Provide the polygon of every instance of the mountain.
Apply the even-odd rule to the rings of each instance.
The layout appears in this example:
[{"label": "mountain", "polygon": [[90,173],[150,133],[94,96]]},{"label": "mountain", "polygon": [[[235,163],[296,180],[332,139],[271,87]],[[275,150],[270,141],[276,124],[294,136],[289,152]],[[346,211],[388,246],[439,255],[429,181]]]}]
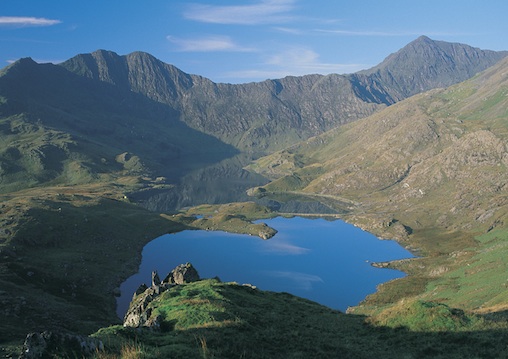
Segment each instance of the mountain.
[{"label": "mountain", "polygon": [[101,50],[88,54],[79,55],[65,62],[61,66],[76,74],[98,81],[109,83],[140,94],[165,105],[178,114],[178,118],[194,129],[214,136],[242,151],[255,152],[277,150],[335,127],[367,116],[378,110],[417,93],[463,81],[492,65],[508,54],[508,52],[485,51],[462,44],[452,44],[420,37],[370,70],[350,75],[312,75],[236,85],[215,83],[203,77],[185,74],[173,66],[164,63],[145,53],[137,52],[124,56]]},{"label": "mountain", "polygon": [[506,308],[507,299],[502,270],[508,251],[508,126],[508,58],[469,80],[445,89],[435,89],[402,101],[366,118],[330,131],[289,148],[259,159],[248,168],[272,179],[271,183],[249,192],[269,198],[279,198],[278,194],[319,198],[330,207],[345,203],[343,218],[383,238],[394,238],[418,255],[417,259],[376,265],[406,271],[408,277],[385,284],[351,312],[370,315],[372,320],[382,325],[407,317],[409,302],[413,300],[429,300],[483,315],[487,318],[499,318]]},{"label": "mountain", "polygon": [[30,59],[22,59],[3,70],[0,76],[0,91],[2,98],[0,105],[1,141],[0,150],[1,193],[45,183],[62,184],[76,184],[96,181],[104,175],[126,170],[132,173],[149,173],[156,168],[159,176],[173,176],[194,165],[185,162],[188,157],[195,157],[194,162],[210,163],[235,154],[237,150],[213,137],[192,129],[177,119],[175,111],[132,91],[103,82],[97,82],[74,74],[59,66],[48,64],[38,64]]},{"label": "mountain", "polygon": [[237,85],[215,83],[203,77],[188,74],[145,53],[135,52],[125,56],[102,50],[89,54],[78,55],[59,65],[38,64],[30,59],[21,59],[0,72],[0,113],[3,129],[0,150],[0,192],[7,192],[46,183],[59,184],[79,184],[102,181],[120,171],[164,177],[173,182],[192,169],[230,157],[239,151],[263,153],[281,149],[335,127],[365,117],[417,92],[461,81],[498,61],[508,53],[479,50],[466,45],[434,41],[426,37],[420,37],[372,69],[351,75],[311,75]]},{"label": "mountain", "polygon": [[421,36],[397,52],[388,56],[382,63],[368,70],[362,71],[357,74],[360,78],[365,75],[370,82],[383,89],[386,93],[386,103],[391,104],[419,93],[435,88],[443,88],[468,79],[494,64],[508,54],[506,51],[498,52],[478,49],[466,45],[432,40],[425,36]]},{"label": "mountain", "polygon": [[[226,186],[237,189],[252,180],[264,184],[264,179],[246,174],[234,156],[240,151],[265,153],[293,146],[257,162],[260,173],[275,180],[263,188],[266,192],[285,191],[286,198],[302,194],[312,198],[308,205],[318,209],[339,204],[345,206],[336,210],[346,218],[377,233],[393,234],[408,246],[436,255],[442,266],[430,265],[426,258],[414,260],[408,279],[390,285],[396,286],[409,283],[404,290],[382,291],[373,303],[394,303],[409,292],[420,294],[433,277],[450,281],[467,293],[461,298],[469,298],[474,287],[455,282],[457,266],[466,256],[477,256],[478,263],[499,263],[499,258],[487,257],[500,245],[498,237],[483,239],[490,246],[488,251],[462,251],[468,244],[471,249],[481,241],[472,238],[474,230],[497,236],[506,224],[505,188],[506,102],[504,67],[497,67],[459,86],[423,94],[396,104],[392,104],[416,91],[466,78],[465,67],[472,66],[471,73],[490,66],[507,54],[484,51],[457,44],[448,46],[421,37],[384,62],[380,69],[349,75],[311,75],[239,85],[218,84],[199,76],[189,75],[142,52],[121,56],[104,50],[77,56],[59,65],[41,64],[23,58],[0,71],[0,295],[2,306],[0,340],[18,341],[29,330],[62,330],[89,333],[117,321],[114,296],[121,282],[136,270],[144,244],[159,235],[188,228],[178,218],[142,209],[135,201],[141,199],[149,208],[163,210],[167,203],[177,206],[194,203],[193,185],[225,172],[232,182],[210,182],[198,198],[219,198],[207,192]],[[404,57],[411,59],[416,48],[424,60],[404,63]],[[414,74],[414,87],[403,80],[414,66]],[[433,55],[447,52],[446,61]],[[492,283],[499,290],[504,284],[498,280]],[[480,282],[477,271],[468,276]],[[502,303],[498,295],[490,305]],[[455,233],[467,233],[466,240]],[[284,208],[298,208],[292,203]]]},{"label": "mountain", "polygon": [[[343,126],[260,160],[252,168],[275,181],[266,186],[267,190],[300,190],[306,193],[344,197],[363,203],[373,212],[396,213],[409,227],[443,226],[449,229],[487,228],[506,223],[506,184],[508,180],[508,145],[507,117],[508,59],[505,60],[468,81],[444,90],[433,90],[398,103],[365,119]],[[424,210],[429,213],[417,219],[413,215]]]},{"label": "mountain", "polygon": [[79,55],[65,62],[61,66],[77,74],[99,82],[105,82],[133,92],[141,94],[177,113],[180,120],[196,130],[212,135],[243,151],[256,152],[279,149],[335,126],[340,123],[358,119],[376,111],[381,105],[358,99],[347,79],[339,75],[327,76],[313,75],[238,85],[218,84],[199,76],[185,74],[173,66],[163,63],[146,53],[137,52],[124,56],[102,50],[89,54]]}]

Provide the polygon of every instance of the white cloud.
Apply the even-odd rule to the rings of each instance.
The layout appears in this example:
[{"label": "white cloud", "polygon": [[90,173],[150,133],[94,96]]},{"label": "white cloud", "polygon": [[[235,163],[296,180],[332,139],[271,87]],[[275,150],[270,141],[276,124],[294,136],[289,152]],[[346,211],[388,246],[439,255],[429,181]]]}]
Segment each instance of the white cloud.
[{"label": "white cloud", "polygon": [[227,77],[254,79],[281,78],[287,76],[299,76],[311,74],[322,74],[339,73],[337,74],[352,73],[370,67],[370,65],[362,64],[351,64],[329,63],[320,61],[318,54],[311,49],[299,47],[293,47],[279,53],[266,57],[261,69],[252,69],[236,71],[227,73]]},{"label": "white cloud", "polygon": [[0,25],[9,26],[48,26],[55,25],[61,23],[61,20],[56,20],[43,18],[29,17],[14,17],[0,16]]},{"label": "white cloud", "polygon": [[318,32],[334,34],[348,36],[355,36],[378,37],[388,37],[411,36],[419,36],[423,35],[430,36],[454,36],[467,35],[464,33],[451,33],[447,32],[425,31],[393,31],[395,32],[362,30],[358,31],[350,30],[335,30],[319,29],[314,30]]},{"label": "white cloud", "polygon": [[193,4],[184,12],[184,16],[188,19],[207,23],[228,24],[239,24],[246,25],[263,24],[289,21],[292,17],[288,14],[294,7],[295,0],[263,0],[257,4],[249,5],[219,6],[199,4]]},{"label": "white cloud", "polygon": [[317,29],[316,31],[320,32],[336,34],[340,35],[355,36],[380,36],[384,37],[391,36],[401,36],[414,35],[412,34],[397,32],[393,32],[371,31],[361,31],[339,30],[335,30]]},{"label": "white cloud", "polygon": [[180,51],[187,52],[213,52],[218,51],[241,52],[248,52],[255,51],[254,49],[250,48],[243,47],[235,43],[230,37],[226,36],[210,36],[201,38],[189,39],[185,39],[173,36],[169,35],[171,36],[166,36],[168,40],[178,46]]},{"label": "white cloud", "polygon": [[294,28],[282,27],[275,27],[274,29],[277,31],[284,33],[296,35],[300,35],[304,34],[304,31],[299,29]]}]

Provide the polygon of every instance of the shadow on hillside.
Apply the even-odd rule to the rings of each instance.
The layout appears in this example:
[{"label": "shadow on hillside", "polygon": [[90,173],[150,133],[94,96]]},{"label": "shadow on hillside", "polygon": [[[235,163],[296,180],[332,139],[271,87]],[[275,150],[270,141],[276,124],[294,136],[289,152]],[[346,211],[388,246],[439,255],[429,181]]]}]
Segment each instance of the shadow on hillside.
[{"label": "shadow on hillside", "polygon": [[[373,327],[364,323],[365,318],[354,315],[339,315],[336,319],[309,326],[306,318],[299,315],[298,323],[288,317],[292,314],[277,321],[266,322],[265,317],[277,317],[268,310],[263,314],[258,316],[256,321],[228,325],[224,327],[195,328],[182,331],[163,332],[155,333],[149,330],[134,330],[122,333],[121,347],[128,343],[135,343],[147,352],[147,357],[200,357],[205,353],[210,357],[233,358],[237,357],[254,358],[359,358],[371,359],[388,358],[440,358],[444,359],[483,358],[505,358],[508,354],[507,345],[508,335],[505,330],[491,330],[467,332],[412,332],[404,328],[393,329],[385,327]],[[115,351],[120,348],[108,347],[108,351]]]},{"label": "shadow on hillside", "polygon": [[177,109],[132,91],[128,88],[74,74],[61,66],[49,64],[38,64],[28,59],[23,59],[12,66],[7,73],[0,77],[0,93],[8,100],[2,104],[2,116],[7,117],[25,114],[27,119],[36,125],[71,134],[81,155],[93,160],[99,166],[109,162],[115,164],[114,157],[125,152],[137,155],[155,176],[164,176],[175,181],[195,169],[215,163],[239,153],[237,149],[212,136],[190,127],[180,120],[181,115]]}]

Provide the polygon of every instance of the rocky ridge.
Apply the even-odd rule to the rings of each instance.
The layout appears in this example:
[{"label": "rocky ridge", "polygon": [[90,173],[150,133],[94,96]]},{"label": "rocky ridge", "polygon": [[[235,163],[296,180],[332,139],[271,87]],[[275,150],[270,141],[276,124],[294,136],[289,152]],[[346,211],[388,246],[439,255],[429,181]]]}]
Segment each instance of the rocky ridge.
[{"label": "rocky ridge", "polygon": [[138,288],[134,294],[130,305],[124,317],[123,323],[124,327],[146,327],[157,330],[160,329],[163,319],[158,315],[153,315],[152,309],[150,303],[157,299],[163,293],[175,286],[200,280],[199,274],[190,262],[176,267],[161,281],[156,271],[152,272],[152,282],[150,288],[143,284]]},{"label": "rocky ridge", "polygon": [[268,80],[262,82],[236,85],[216,83],[200,76],[186,74],[172,65],[166,64],[145,53],[137,52],[122,56],[103,50],[76,56],[60,65],[72,72],[95,81],[104,82],[141,94],[158,103],[164,104],[181,120],[193,128],[216,137],[244,151],[258,152],[280,149],[335,127],[367,116],[387,106],[418,93],[434,88],[447,86],[467,79],[497,62],[508,53],[482,50],[465,45],[432,40],[422,35],[372,69],[349,75],[310,75],[298,77],[289,76],[282,79]]}]

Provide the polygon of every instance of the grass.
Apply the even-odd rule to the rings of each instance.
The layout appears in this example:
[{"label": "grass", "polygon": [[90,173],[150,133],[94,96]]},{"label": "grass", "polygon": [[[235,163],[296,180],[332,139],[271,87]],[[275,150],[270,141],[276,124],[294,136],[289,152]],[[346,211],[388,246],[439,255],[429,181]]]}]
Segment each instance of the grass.
[{"label": "grass", "polygon": [[498,305],[507,303],[508,299],[506,292],[508,285],[508,280],[505,274],[507,266],[506,259],[508,252],[508,230],[498,229],[477,237],[480,246],[466,263],[446,272],[427,289],[428,296],[434,300],[444,300],[451,305],[469,309],[480,309],[485,310],[490,307],[494,308]]},{"label": "grass", "polygon": [[447,332],[470,331],[479,328],[484,328],[484,319],[473,314],[469,314],[459,309],[450,308],[448,305],[436,302],[427,302],[415,299],[400,300],[396,305],[382,311],[370,319],[376,324],[394,328],[403,327],[415,332]]},{"label": "grass", "polygon": [[[4,209],[11,208],[12,214],[17,207],[26,205],[29,209],[21,212],[17,225],[12,230],[14,236],[0,247],[4,251],[0,261],[0,280],[2,291],[1,296],[6,309],[0,328],[1,341],[20,340],[31,330],[64,329],[84,334],[88,334],[100,327],[118,321],[115,312],[116,303],[113,294],[114,289],[138,267],[142,246],[158,235],[184,228],[181,224],[175,223],[127,202],[110,199],[98,200],[94,197],[61,194],[58,201],[52,200],[35,201],[32,197],[18,197],[4,203]],[[44,308],[43,312],[36,308]]]},{"label": "grass", "polygon": [[[106,347],[105,355],[113,358],[134,343],[143,350],[143,358],[169,357],[174,358],[326,358],[408,358],[431,357],[435,358],[502,357],[506,354],[506,324],[493,323],[481,316],[449,307],[443,304],[418,300],[404,302],[378,316],[376,322],[366,316],[351,314],[347,315],[320,305],[314,302],[283,293],[263,291],[234,283],[222,283],[212,278],[175,287],[151,303],[153,315],[162,315],[165,329],[158,332],[147,329],[137,329],[115,326],[101,329],[93,336],[102,339]],[[399,316],[404,309],[406,316]]]},{"label": "grass", "polygon": [[238,202],[219,205],[202,205],[190,208],[177,215],[162,215],[162,217],[181,223],[189,228],[205,230],[215,230],[242,234],[246,234],[258,236],[263,239],[269,239],[277,232],[272,228],[263,223],[252,223],[253,220],[271,218],[277,215],[266,207],[257,204],[253,202]]}]

